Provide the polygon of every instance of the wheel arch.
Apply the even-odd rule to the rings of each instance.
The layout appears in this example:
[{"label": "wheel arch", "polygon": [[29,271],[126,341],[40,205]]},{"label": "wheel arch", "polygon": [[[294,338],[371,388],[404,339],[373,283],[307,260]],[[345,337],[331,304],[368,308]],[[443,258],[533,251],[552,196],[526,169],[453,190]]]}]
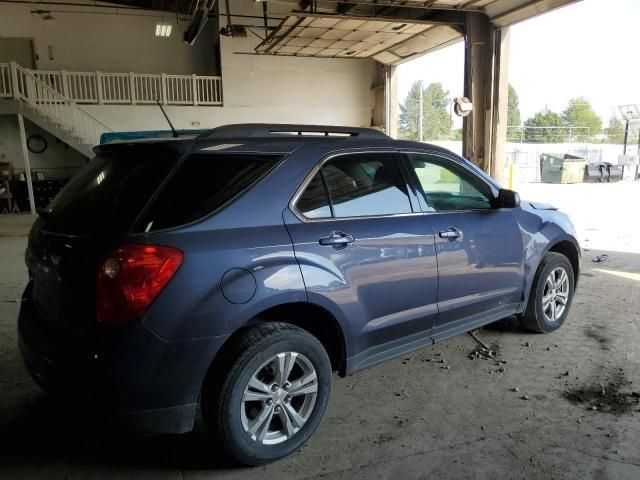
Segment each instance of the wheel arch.
[{"label": "wheel arch", "polygon": [[570,240],[564,239],[566,240],[560,240],[554,243],[543,253],[552,252],[559,253],[567,257],[572,266],[574,277],[574,289],[577,285],[579,276],[580,264],[580,254],[578,248]]},{"label": "wheel arch", "polygon": [[546,253],[550,252],[559,253],[565,256],[569,261],[572,267],[574,276],[574,290],[577,286],[579,277],[580,265],[580,251],[577,242],[571,237],[570,236],[559,237],[548,243],[545,248],[541,250],[539,255],[536,260],[535,267],[531,269],[531,273],[525,290],[526,296],[523,303],[523,308],[526,308],[533,286],[533,280],[543,258]]},{"label": "wheel arch", "polygon": [[252,327],[267,322],[276,322],[287,323],[303,329],[318,339],[325,349],[331,362],[332,369],[342,376],[346,376],[346,364],[347,356],[346,341],[342,327],[336,318],[328,311],[322,307],[308,302],[291,302],[269,307],[254,315],[250,318],[227,339],[211,361],[210,366],[216,365],[227,358],[227,352],[234,348],[235,341],[243,332]]}]

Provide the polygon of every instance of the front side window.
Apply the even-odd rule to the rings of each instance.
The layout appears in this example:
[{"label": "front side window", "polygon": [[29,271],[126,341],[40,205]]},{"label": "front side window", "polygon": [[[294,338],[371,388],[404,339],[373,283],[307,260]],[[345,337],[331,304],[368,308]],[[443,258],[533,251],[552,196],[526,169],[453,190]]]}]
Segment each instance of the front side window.
[{"label": "front side window", "polygon": [[404,179],[393,154],[385,153],[365,153],[338,156],[326,162],[308,185],[295,206],[306,218],[338,218],[387,215],[411,213],[411,206]]},{"label": "front side window", "polygon": [[415,172],[421,188],[423,197],[429,207],[436,211],[451,211],[464,210],[491,209],[491,191],[462,167],[457,167],[450,162],[438,156],[425,154],[408,154],[411,165]]}]

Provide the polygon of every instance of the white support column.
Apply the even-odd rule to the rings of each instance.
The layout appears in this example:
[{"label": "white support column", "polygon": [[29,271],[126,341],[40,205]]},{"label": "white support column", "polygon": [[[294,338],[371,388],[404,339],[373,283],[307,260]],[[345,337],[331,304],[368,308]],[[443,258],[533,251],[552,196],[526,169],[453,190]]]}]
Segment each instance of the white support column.
[{"label": "white support column", "polygon": [[24,121],[22,114],[17,114],[18,118],[20,137],[23,159],[25,170],[25,177],[27,184],[28,195],[32,214],[35,215],[36,213],[35,201],[33,188],[30,162],[28,152],[26,135]]}]

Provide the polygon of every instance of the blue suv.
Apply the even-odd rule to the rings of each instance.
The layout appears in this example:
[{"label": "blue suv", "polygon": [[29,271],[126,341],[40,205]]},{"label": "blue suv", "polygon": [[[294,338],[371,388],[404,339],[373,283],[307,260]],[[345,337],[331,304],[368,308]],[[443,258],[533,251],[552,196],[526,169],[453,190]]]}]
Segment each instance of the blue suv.
[{"label": "blue suv", "polygon": [[416,142],[396,141],[375,130],[339,127],[251,124],[220,127],[191,137],[114,143],[95,147],[96,155],[40,215],[30,233],[26,259],[29,275],[19,317],[19,344],[27,368],[43,389],[85,394],[121,425],[136,432],[190,432],[199,407],[207,427],[232,458],[254,466],[278,459],[298,449],[315,431],[329,402],[332,372],[346,375],[514,314],[533,332],[553,332],[566,321],[578,278],[581,251],[568,216],[547,205],[520,201],[516,192],[503,189],[475,165],[441,148]]}]

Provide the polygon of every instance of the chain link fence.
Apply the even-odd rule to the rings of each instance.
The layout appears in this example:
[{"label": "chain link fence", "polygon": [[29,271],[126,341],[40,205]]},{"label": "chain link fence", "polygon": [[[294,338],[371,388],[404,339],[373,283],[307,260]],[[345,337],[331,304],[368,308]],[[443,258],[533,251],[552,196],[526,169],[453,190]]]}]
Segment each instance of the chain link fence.
[{"label": "chain link fence", "polygon": [[536,127],[514,126],[507,128],[507,142],[506,146],[507,168],[513,165],[518,182],[540,182],[540,156],[545,153],[554,154],[569,154],[584,158],[588,164],[604,162],[617,163],[619,155],[623,154],[623,145],[603,143],[607,138],[600,135],[592,135],[588,127]]}]

